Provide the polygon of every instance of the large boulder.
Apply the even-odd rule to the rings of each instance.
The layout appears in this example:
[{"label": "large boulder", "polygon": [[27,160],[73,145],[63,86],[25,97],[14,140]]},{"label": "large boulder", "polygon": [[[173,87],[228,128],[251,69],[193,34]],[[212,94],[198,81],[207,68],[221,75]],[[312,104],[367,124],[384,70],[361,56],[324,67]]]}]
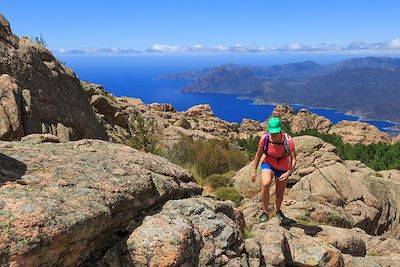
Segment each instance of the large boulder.
[{"label": "large boulder", "polygon": [[317,114],[311,112],[306,109],[300,109],[293,118],[290,124],[291,126],[292,131],[297,132],[307,129],[316,129],[322,132],[326,132],[331,128],[332,124],[332,122],[328,119],[322,116],[316,115]]},{"label": "large boulder", "polygon": [[260,123],[257,121],[250,119],[243,119],[241,123],[240,124],[240,130],[246,132],[259,132],[264,130]]},{"label": "large boulder", "polygon": [[[258,224],[252,227],[252,232],[254,236],[254,241],[250,248],[250,257],[254,257],[260,251],[262,261],[271,266],[333,266],[344,266],[343,256],[340,251],[333,246],[321,240],[305,234],[278,226],[271,221],[270,222]],[[246,249],[248,249],[250,244],[246,243]],[[259,248],[257,250],[257,244]]]},{"label": "large boulder", "polygon": [[342,161],[336,154],[336,148],[330,144],[325,142],[319,138],[311,136],[301,136],[293,138],[295,145],[297,162],[296,167],[294,171],[289,178],[288,183],[291,185],[296,183],[303,177],[315,171],[319,168],[329,166]]},{"label": "large boulder", "polygon": [[159,213],[155,215],[146,217],[142,225],[136,228],[128,240],[128,247],[133,263],[138,266],[221,266],[227,264],[231,259],[240,257],[243,251],[242,241],[242,234],[243,220],[240,213],[236,211],[231,204],[213,200],[204,197],[179,200],[172,200],[167,202]]},{"label": "large boulder", "polygon": [[392,256],[374,256],[358,257],[354,257],[349,255],[345,255],[344,258],[345,266],[354,267],[383,267],[398,266],[398,265],[400,261],[400,255]]},{"label": "large boulder", "polygon": [[[235,174],[232,178],[234,182],[234,187],[245,197],[250,198],[255,196],[260,193],[262,187],[261,184],[261,173],[260,168],[258,168],[255,182],[252,182],[251,177],[251,176],[253,172],[253,162],[251,162],[236,172]],[[271,185],[271,190],[274,190],[274,185]]]},{"label": "large boulder", "polygon": [[214,114],[209,104],[200,104],[202,105],[197,105],[190,108],[186,111],[186,114],[190,116],[203,116],[205,117],[210,116],[214,116]]},{"label": "large boulder", "polygon": [[52,134],[70,140],[89,138],[106,139],[106,134],[104,129],[96,119],[78,79],[72,71],[61,63],[44,47],[24,37],[20,39],[13,35],[9,25],[5,18],[1,16],[0,40],[7,40],[0,42],[0,93],[1,97],[0,106],[0,140],[19,140],[22,136],[30,134]]},{"label": "large boulder", "polygon": [[114,255],[112,251],[105,252],[119,243],[121,239],[128,236],[150,210],[156,210],[169,200],[201,194],[202,189],[194,183],[188,172],[160,157],[143,153],[126,146],[100,141],[86,139],[81,141],[62,143],[0,142],[1,151],[0,158],[0,252],[1,266],[74,266],[93,263],[105,256]]}]

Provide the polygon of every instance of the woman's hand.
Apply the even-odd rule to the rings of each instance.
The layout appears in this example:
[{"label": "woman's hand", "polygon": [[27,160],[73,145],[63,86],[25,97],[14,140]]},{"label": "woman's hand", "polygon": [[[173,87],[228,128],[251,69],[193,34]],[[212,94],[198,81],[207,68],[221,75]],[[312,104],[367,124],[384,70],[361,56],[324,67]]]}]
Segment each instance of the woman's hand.
[{"label": "woman's hand", "polygon": [[251,177],[252,182],[255,182],[256,180],[256,173],[257,172],[253,171]]},{"label": "woman's hand", "polygon": [[287,171],[281,175],[278,179],[278,181],[283,181],[287,180],[290,174],[290,170]]}]

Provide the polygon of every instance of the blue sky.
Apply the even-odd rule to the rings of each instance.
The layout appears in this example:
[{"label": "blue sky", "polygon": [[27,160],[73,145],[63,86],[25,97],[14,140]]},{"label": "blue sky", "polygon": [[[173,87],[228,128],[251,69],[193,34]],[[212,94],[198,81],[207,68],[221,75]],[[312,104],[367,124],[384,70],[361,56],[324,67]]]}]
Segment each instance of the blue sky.
[{"label": "blue sky", "polygon": [[158,0],[135,1],[73,0],[66,1],[46,0],[35,1],[29,0],[1,0],[0,11],[10,22],[14,33],[20,36],[25,35],[30,37],[42,34],[51,50],[67,53],[215,53],[266,53],[280,51],[323,51],[338,52],[358,50],[371,51],[400,51],[400,0],[278,0],[274,1],[262,0],[206,0],[198,1]]}]

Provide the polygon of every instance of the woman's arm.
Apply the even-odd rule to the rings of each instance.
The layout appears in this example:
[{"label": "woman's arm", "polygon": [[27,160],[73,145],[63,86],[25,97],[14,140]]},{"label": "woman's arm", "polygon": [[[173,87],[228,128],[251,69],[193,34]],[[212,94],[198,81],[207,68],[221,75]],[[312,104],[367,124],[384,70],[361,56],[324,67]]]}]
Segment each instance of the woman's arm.
[{"label": "woman's arm", "polygon": [[[253,166],[251,178],[254,183],[256,179],[256,175],[259,162],[264,152],[263,149],[263,143],[261,140],[259,143],[258,149],[255,155],[252,166]],[[262,138],[264,138],[263,136]]]},{"label": "woman's arm", "polygon": [[294,169],[296,165],[296,153],[294,149],[289,151],[290,162],[290,166],[289,170],[282,174],[278,179],[279,181],[283,181],[289,178],[290,174],[293,173]]},{"label": "woman's arm", "polygon": [[290,167],[290,171],[289,176],[292,172],[293,173],[294,170],[296,165],[297,160],[296,159],[296,153],[294,149],[289,151],[290,163],[291,161]]}]

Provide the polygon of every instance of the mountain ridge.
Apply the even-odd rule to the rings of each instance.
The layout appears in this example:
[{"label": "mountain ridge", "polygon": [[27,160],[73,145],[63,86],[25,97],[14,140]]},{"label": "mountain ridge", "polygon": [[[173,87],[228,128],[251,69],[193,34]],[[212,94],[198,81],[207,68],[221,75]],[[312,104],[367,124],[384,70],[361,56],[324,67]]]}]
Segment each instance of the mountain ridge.
[{"label": "mountain ridge", "polygon": [[[266,68],[255,66],[226,65],[206,69],[191,76],[193,83],[182,88],[182,92],[231,93],[235,93],[254,100],[258,103],[286,103],[340,109],[350,113],[357,114],[366,119],[388,120],[400,123],[400,109],[398,105],[400,98],[398,87],[400,83],[400,59],[387,57],[367,57],[350,59],[327,65],[320,65],[312,61],[307,61],[291,64],[277,65]],[[179,78],[188,77],[186,73],[180,73]],[[165,79],[174,79],[179,76],[170,75]]]}]

